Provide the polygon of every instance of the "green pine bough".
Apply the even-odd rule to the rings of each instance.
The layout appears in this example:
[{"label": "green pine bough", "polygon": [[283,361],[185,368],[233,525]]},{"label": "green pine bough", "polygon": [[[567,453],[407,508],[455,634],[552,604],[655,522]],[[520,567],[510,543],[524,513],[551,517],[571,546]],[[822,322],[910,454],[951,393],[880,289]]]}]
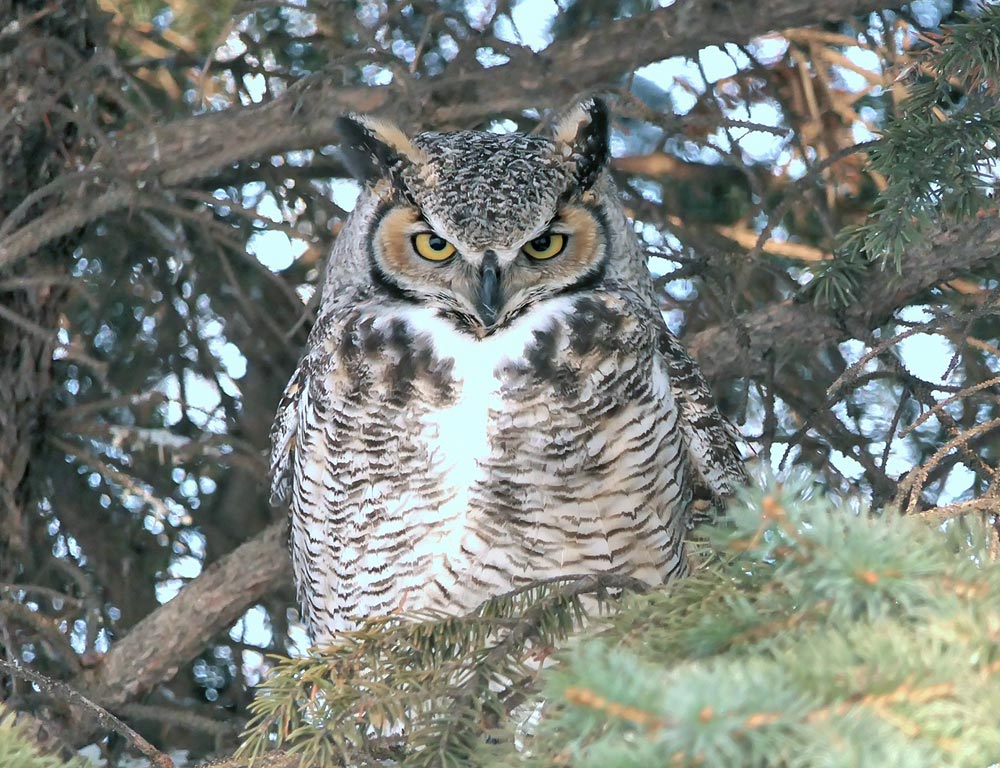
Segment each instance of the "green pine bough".
[{"label": "green pine bough", "polygon": [[16,714],[0,705],[0,767],[5,768],[88,768],[90,764],[80,759],[75,759],[66,764],[59,756],[47,754],[28,738],[16,724]]},{"label": "green pine bough", "polygon": [[983,210],[995,208],[997,191],[996,170],[1000,152],[1000,4],[983,4],[976,13],[943,29],[941,37],[912,57],[912,64],[901,79],[906,84],[906,98],[892,110],[879,139],[867,148],[870,169],[887,181],[870,216],[862,223],[842,229],[835,259],[820,264],[806,292],[817,302],[843,307],[854,301],[868,264],[875,263],[901,271],[906,250],[927,237],[934,224],[943,220],[960,221],[972,219]]},{"label": "green pine bough", "polygon": [[1000,732],[994,715],[1000,702],[1000,567],[988,559],[984,530],[963,520],[942,531],[897,515],[870,516],[847,504],[833,504],[801,481],[746,496],[729,511],[728,525],[706,531],[710,541],[724,556],[708,570],[668,591],[636,599],[614,617],[605,636],[580,643],[549,677],[544,691],[551,708],[532,745],[533,758],[524,761],[509,754],[482,761],[490,765],[655,766],[892,766],[896,768],[987,767],[1000,758]]},{"label": "green pine bough", "polygon": [[[312,657],[280,662],[259,693],[243,753],[251,756],[274,744],[299,752],[307,765],[370,764],[387,760],[403,766],[699,766],[892,766],[896,768],[986,767],[1000,760],[1000,567],[988,557],[989,530],[974,519],[957,519],[940,528],[894,514],[873,515],[856,504],[825,499],[806,478],[746,491],[718,524],[701,531],[708,562],[695,575],[664,590],[625,597],[608,616],[591,619],[579,630],[586,587],[569,594],[552,584],[487,603],[472,617],[395,618],[346,637],[343,645]],[[539,722],[526,729],[519,722],[531,701],[544,701]],[[559,663],[538,670],[537,656],[554,646]]]}]

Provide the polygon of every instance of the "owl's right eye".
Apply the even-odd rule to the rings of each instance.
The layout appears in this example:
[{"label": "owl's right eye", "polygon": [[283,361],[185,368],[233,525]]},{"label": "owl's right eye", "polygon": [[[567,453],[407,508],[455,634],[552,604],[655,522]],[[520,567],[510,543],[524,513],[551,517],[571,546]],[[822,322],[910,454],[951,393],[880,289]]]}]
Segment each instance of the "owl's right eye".
[{"label": "owl's right eye", "polygon": [[430,261],[441,262],[451,258],[456,252],[455,246],[434,233],[426,232],[414,235],[412,239],[413,246],[418,255]]}]

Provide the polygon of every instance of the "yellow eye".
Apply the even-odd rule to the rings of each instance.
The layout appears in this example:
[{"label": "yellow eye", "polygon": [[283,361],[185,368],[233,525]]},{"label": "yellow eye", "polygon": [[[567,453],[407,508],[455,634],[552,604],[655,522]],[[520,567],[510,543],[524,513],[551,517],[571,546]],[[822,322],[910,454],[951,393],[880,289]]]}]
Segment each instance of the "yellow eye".
[{"label": "yellow eye", "polygon": [[456,251],[455,246],[434,233],[425,232],[414,235],[412,239],[412,244],[418,255],[427,260],[440,262],[449,259]]},{"label": "yellow eye", "polygon": [[564,234],[551,233],[547,233],[534,239],[523,246],[524,253],[534,260],[544,260],[552,258],[560,254],[564,249],[568,238]]}]

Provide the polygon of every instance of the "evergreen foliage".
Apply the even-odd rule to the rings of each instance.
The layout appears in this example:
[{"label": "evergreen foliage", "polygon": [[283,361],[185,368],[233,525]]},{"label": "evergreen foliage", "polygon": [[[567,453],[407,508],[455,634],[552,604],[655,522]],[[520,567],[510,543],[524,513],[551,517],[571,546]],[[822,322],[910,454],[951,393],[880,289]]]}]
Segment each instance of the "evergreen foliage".
[{"label": "evergreen foliage", "polygon": [[75,759],[65,762],[57,756],[45,754],[21,732],[15,723],[16,714],[0,706],[0,767],[5,768],[87,768],[87,764],[81,760]]},{"label": "evergreen foliage", "polygon": [[902,76],[907,85],[906,98],[884,127],[881,137],[868,148],[869,169],[887,179],[872,211],[861,225],[844,227],[840,235],[842,249],[838,259],[822,264],[810,292],[818,299],[839,304],[847,304],[860,282],[866,260],[901,269],[906,249],[927,236],[933,225],[945,217],[960,221],[975,215],[994,200],[999,147],[996,139],[1000,130],[1000,5],[985,5],[976,16],[960,16],[961,22],[949,25],[941,35],[924,33],[929,45],[913,56],[913,62]]},{"label": "evergreen foliage", "polygon": [[500,727],[511,709],[521,704],[538,670],[537,660],[581,626],[584,616],[583,595],[591,595],[604,604],[609,588],[643,590],[643,583],[621,576],[567,576],[493,598],[469,616],[416,614],[369,621],[359,630],[342,634],[342,643],[297,659],[279,660],[268,680],[258,690],[242,754],[256,757],[272,742],[302,755],[302,765],[364,764],[390,756],[402,758],[407,766],[466,765],[486,726]]},{"label": "evergreen foliage", "polygon": [[[200,756],[230,752],[272,654],[291,654],[304,642],[281,566],[288,561],[261,483],[272,412],[314,321],[324,260],[352,202],[333,125],[342,112],[372,112],[415,130],[470,128],[534,131],[551,113],[596,89],[613,105],[614,176],[658,277],[662,307],[754,453],[809,470],[816,486],[942,520],[973,512],[995,524],[1000,494],[1000,227],[988,204],[994,193],[1000,36],[997,4],[828,0],[478,2],[447,0],[200,4],[189,0],[31,0],[0,5],[0,492],[0,650],[6,659],[98,698],[159,748]],[[546,719],[528,751],[514,755],[515,710],[528,712],[541,651],[574,635],[591,592],[627,586],[572,580],[496,600],[475,616],[371,626],[325,654],[283,662],[258,699],[246,755],[279,742],[309,759],[418,764],[618,763],[650,753],[751,764],[761,751],[775,764],[846,764],[881,765],[927,749],[923,764],[989,764],[981,717],[992,702],[974,667],[995,662],[986,636],[973,663],[959,654],[997,626],[986,594],[947,594],[963,578],[992,585],[992,567],[940,559],[977,556],[956,519],[945,537],[907,521],[857,522],[871,537],[837,545],[838,527],[810,562],[785,562],[781,528],[752,543],[771,552],[738,551],[672,591],[635,598],[608,624],[591,623],[559,669],[545,674]],[[109,734],[30,683],[4,671],[0,699],[31,712],[51,711],[67,743],[93,743]],[[732,548],[760,525],[763,496],[732,512],[751,515],[707,543]],[[800,530],[799,503],[773,493],[801,536],[818,536],[817,520]],[[920,702],[914,692],[950,680],[963,691]],[[812,752],[822,726],[846,752]],[[713,702],[712,718],[688,723],[698,695]],[[242,564],[228,580],[216,580],[219,561]],[[872,679],[832,675],[835,661]],[[134,746],[105,742],[109,759]],[[172,631],[179,613],[196,633]],[[528,7],[555,14],[536,24]]]},{"label": "evergreen foliage", "polygon": [[[630,597],[584,637],[572,638],[560,664],[541,671],[542,718],[534,735],[515,734],[527,694],[536,673],[524,663],[532,650],[562,641],[578,623],[580,590],[567,594],[550,586],[489,602],[473,616],[416,622],[401,617],[346,636],[342,646],[278,665],[257,698],[257,718],[245,751],[258,755],[271,735],[303,756],[303,765],[365,764],[393,756],[403,766],[474,765],[675,766],[821,766],[894,765],[909,768],[988,765],[1000,755],[1000,734],[993,717],[1000,703],[1000,568],[981,547],[986,538],[975,522],[958,520],[938,529],[894,513],[874,516],[857,504],[826,499],[812,482],[802,478],[745,493],[720,524],[702,531],[712,560],[694,576],[667,589]],[[526,626],[512,642],[503,632]]]},{"label": "evergreen foliage", "polygon": [[531,757],[483,754],[487,765],[651,766],[904,766],[916,768],[990,765],[1000,754],[1000,733],[991,714],[1000,703],[1000,568],[978,547],[983,538],[976,528],[957,523],[942,531],[894,514],[873,518],[850,504],[829,502],[802,480],[749,494],[732,508],[725,527],[705,531],[723,555],[710,569],[670,590],[634,599],[600,639],[583,642],[547,680],[548,717],[530,748]]}]

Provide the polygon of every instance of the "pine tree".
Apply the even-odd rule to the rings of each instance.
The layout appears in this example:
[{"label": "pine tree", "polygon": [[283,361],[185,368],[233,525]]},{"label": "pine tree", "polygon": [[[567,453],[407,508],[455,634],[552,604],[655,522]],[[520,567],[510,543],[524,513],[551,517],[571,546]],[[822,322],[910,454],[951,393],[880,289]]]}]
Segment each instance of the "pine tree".
[{"label": "pine tree", "polygon": [[[748,494],[731,508],[725,526],[705,532],[722,555],[715,567],[669,591],[631,600],[599,638],[580,643],[544,684],[551,712],[531,745],[528,764],[590,766],[832,766],[891,765],[919,768],[989,765],[1000,755],[1000,732],[991,714],[1000,701],[1000,567],[988,558],[979,526],[957,522],[942,531],[894,513],[874,517],[854,504],[830,502],[809,482],[801,479]],[[491,754],[484,748],[482,765],[524,765],[519,756]]]},{"label": "pine tree", "polygon": [[[256,695],[244,753],[285,768],[303,755],[311,764],[389,760],[410,765],[582,764],[985,765],[998,760],[989,725],[997,617],[994,607],[1000,452],[1000,231],[996,217],[1000,12],[995,4],[912,3],[790,0],[560,2],[543,51],[520,39],[516,3],[412,2],[221,3],[33,0],[0,5],[0,507],[0,698],[26,712],[51,713],[72,747],[128,732],[59,705],[64,696],[25,677],[29,669],[80,691],[148,738],[146,751],[231,752]],[[328,653],[283,659],[296,644],[282,528],[258,484],[272,408],[308,333],[323,258],[348,206],[334,119],[345,111],[373,111],[411,128],[528,130],[586,90],[598,90],[614,105],[615,179],[661,279],[663,307],[757,455],[810,471],[809,479],[743,497],[720,527],[702,533],[703,567],[693,579],[653,595],[626,579],[570,578],[492,600],[471,617],[422,616],[372,624]],[[948,369],[939,378],[918,369],[904,346],[915,337],[939,344]],[[34,735],[3,722],[0,759],[53,760],[26,745]],[[266,259],[265,239],[287,237],[287,265]],[[110,756],[139,743],[129,735],[104,741]],[[580,618],[595,595],[608,615]],[[666,58],[668,75],[641,70]],[[521,723],[544,700],[540,722]]]},{"label": "pine tree", "polygon": [[[820,478],[798,479],[745,492],[719,524],[702,530],[707,562],[697,575],[662,591],[613,601],[611,616],[581,628],[581,593],[627,586],[574,579],[491,601],[469,617],[414,617],[370,624],[333,650],[279,664],[258,694],[244,753],[252,756],[274,741],[314,764],[363,764],[391,757],[405,766],[463,765],[684,766],[984,766],[1000,759],[1000,733],[991,716],[1000,701],[1000,568],[985,548],[992,535],[980,522],[995,521],[996,507],[972,505],[956,509],[980,514],[952,519],[938,528],[918,518],[825,496]],[[908,247],[925,237],[933,223],[966,220],[991,207],[1000,118],[1000,6],[954,25],[913,60],[907,98],[870,151],[871,169],[886,182],[867,221],[845,231],[837,258],[824,264],[808,288],[817,302],[846,307],[869,270],[904,270]],[[526,737],[512,717],[538,687],[543,714],[534,736]],[[542,648],[569,644],[558,665],[540,674],[526,662]],[[922,479],[916,471],[900,504],[916,512]],[[971,394],[960,387],[956,401]]]},{"label": "pine tree", "polygon": [[16,724],[16,713],[0,705],[0,765],[4,768],[88,768],[88,764],[80,758],[66,762],[57,756],[45,753],[39,746],[28,738]]},{"label": "pine tree", "polygon": [[[985,550],[986,534],[977,520],[955,520],[941,527],[893,511],[876,515],[853,499],[839,502],[826,498],[814,480],[800,476],[745,491],[719,523],[701,530],[707,561],[696,575],[665,589],[612,601],[609,615],[594,618],[557,653],[560,662],[539,672],[527,664],[541,646],[564,643],[581,616],[580,594],[598,586],[575,581],[573,591],[549,587],[489,602],[471,617],[380,621],[346,637],[343,646],[279,664],[258,693],[246,754],[254,754],[273,740],[303,757],[303,765],[369,765],[390,758],[404,766],[697,766],[701,767],[898,765],[906,768],[983,767],[1000,757],[1000,733],[993,714],[1000,703],[1000,567]],[[538,682],[542,716],[532,736],[508,712]]]}]

